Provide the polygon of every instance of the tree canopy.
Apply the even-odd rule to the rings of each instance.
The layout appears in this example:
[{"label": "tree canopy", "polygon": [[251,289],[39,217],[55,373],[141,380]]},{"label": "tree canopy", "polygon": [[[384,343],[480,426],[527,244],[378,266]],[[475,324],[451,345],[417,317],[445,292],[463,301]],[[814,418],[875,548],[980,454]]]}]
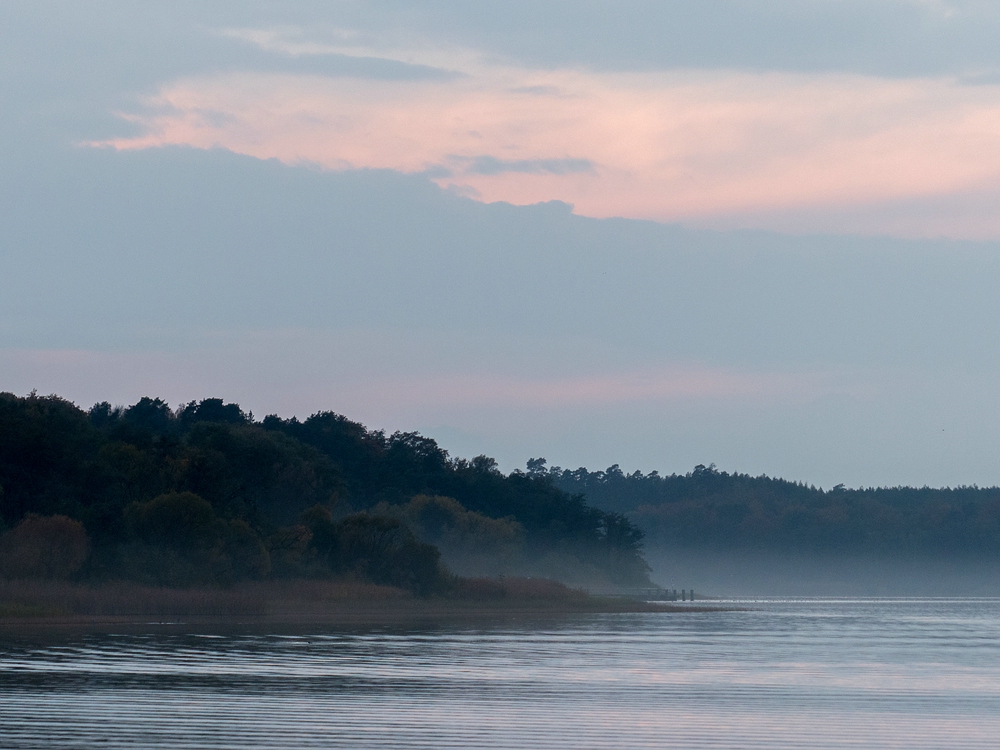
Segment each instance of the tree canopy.
[{"label": "tree canopy", "polygon": [[422,524],[427,518],[427,497],[437,511],[447,510],[455,526],[446,538],[455,542],[458,528],[469,530],[461,545],[509,526],[517,543],[517,573],[542,575],[587,570],[607,582],[633,584],[647,581],[641,532],[624,517],[589,506],[580,495],[562,491],[547,477],[525,472],[502,473],[491,457],[453,458],[432,439],[413,432],[384,433],[325,410],[302,421],[270,415],[259,421],[239,406],[214,397],[172,408],[160,398],[143,398],[127,408],[100,402],[87,412],[56,396],[2,394],[0,400],[0,529],[26,537],[26,518],[62,516],[85,529],[89,558],[76,575],[136,577],[153,582],[229,581],[247,577],[346,574],[428,590],[439,564],[435,540]]},{"label": "tree canopy", "polygon": [[715,548],[762,548],[774,550],[853,551],[997,555],[1000,551],[1000,487],[921,488],[903,487],[849,489],[840,484],[828,490],[783,479],[720,471],[713,465],[699,465],[686,474],[625,473],[616,465],[597,472],[546,467],[545,459],[535,459],[529,474],[548,476],[555,486],[569,493],[584,495],[590,503],[609,512],[622,513],[644,530],[651,545]]}]

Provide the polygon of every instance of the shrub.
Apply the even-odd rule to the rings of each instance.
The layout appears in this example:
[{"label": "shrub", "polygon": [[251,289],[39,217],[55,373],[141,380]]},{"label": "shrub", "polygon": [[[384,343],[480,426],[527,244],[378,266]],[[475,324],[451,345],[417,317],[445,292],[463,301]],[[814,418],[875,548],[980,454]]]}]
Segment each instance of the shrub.
[{"label": "shrub", "polygon": [[132,503],[125,511],[126,524],[133,540],[119,549],[119,566],[124,576],[152,584],[187,585],[198,583],[229,584],[242,579],[258,579],[267,576],[271,568],[271,558],[263,542],[249,524],[242,520],[226,520],[218,518],[208,502],[192,492],[165,494],[143,503]]},{"label": "shrub", "polygon": [[230,520],[226,526],[221,553],[229,560],[232,579],[261,579],[269,574],[271,567],[270,555],[262,539],[244,520]]},{"label": "shrub", "polygon": [[267,547],[275,575],[282,577],[293,577],[311,574],[316,576],[315,563],[316,552],[310,545],[313,539],[313,534],[307,526],[299,524],[294,526],[280,528],[267,539]]},{"label": "shrub", "polygon": [[125,509],[126,522],[131,531],[144,542],[173,548],[192,547],[206,541],[211,535],[215,514],[210,504],[198,495],[190,492],[164,494],[144,503],[133,503]]},{"label": "shrub", "polygon": [[15,527],[0,537],[0,574],[7,578],[68,579],[79,571],[88,556],[90,548],[89,540],[82,524],[65,516],[59,515],[44,517],[30,513]]},{"label": "shrub", "polygon": [[337,547],[331,561],[336,571],[352,573],[363,580],[402,587],[423,594],[429,594],[441,585],[440,553],[434,546],[420,542],[404,524],[397,519],[385,516],[375,516],[362,513],[346,517],[337,526]]},{"label": "shrub", "polygon": [[477,575],[495,575],[516,569],[521,561],[525,533],[522,525],[512,518],[495,519],[467,509],[452,497],[416,495],[407,505],[386,509],[401,518],[424,541],[439,546],[450,567],[463,573]]}]

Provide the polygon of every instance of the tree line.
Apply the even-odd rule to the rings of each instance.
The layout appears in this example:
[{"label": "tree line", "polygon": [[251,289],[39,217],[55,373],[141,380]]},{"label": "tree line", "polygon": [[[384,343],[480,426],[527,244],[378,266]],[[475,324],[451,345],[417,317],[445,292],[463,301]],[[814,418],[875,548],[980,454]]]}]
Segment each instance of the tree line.
[{"label": "tree line", "polygon": [[590,503],[609,512],[622,513],[644,530],[649,545],[733,549],[750,549],[995,555],[1000,553],[1000,488],[968,486],[954,488],[902,487],[848,489],[841,484],[828,490],[784,479],[720,471],[713,465],[699,465],[686,474],[624,473],[617,464],[604,471],[572,470],[546,466],[545,459],[534,459],[528,463],[528,476],[547,477],[555,487],[569,493],[584,495]]},{"label": "tree line", "polygon": [[348,576],[429,593],[446,584],[449,574],[441,559],[459,573],[541,575],[583,584],[587,579],[630,586],[648,581],[640,531],[622,514],[589,506],[581,495],[560,490],[549,479],[518,471],[504,475],[491,457],[453,458],[433,440],[417,433],[375,431],[334,412],[322,411],[302,420],[271,415],[259,420],[235,404],[212,397],[173,408],[160,398],[144,398],[125,408],[102,402],[85,411],[59,396],[1,394],[0,402],[0,574],[99,579],[125,578],[158,584],[226,583],[243,579]]}]

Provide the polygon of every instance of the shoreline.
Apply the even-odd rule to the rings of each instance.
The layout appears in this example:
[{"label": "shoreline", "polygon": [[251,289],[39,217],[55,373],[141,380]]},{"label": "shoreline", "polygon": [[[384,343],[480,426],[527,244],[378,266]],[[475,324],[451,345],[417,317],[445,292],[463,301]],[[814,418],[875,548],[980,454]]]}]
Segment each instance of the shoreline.
[{"label": "shoreline", "polygon": [[347,581],[288,580],[246,584],[224,589],[202,588],[181,589],[149,587],[123,582],[109,582],[95,585],[48,582],[0,582],[0,635],[45,631],[103,633],[154,629],[158,631],[208,630],[285,632],[321,628],[397,626],[428,626],[432,624],[577,617],[582,615],[664,613],[719,611],[723,608],[594,596],[550,582],[539,581],[527,587],[523,581],[513,581],[491,596],[438,596],[421,598],[397,588]]},{"label": "shoreline", "polygon": [[725,611],[729,608],[650,606],[620,607],[558,607],[514,606],[496,607],[475,605],[460,607],[432,603],[428,606],[413,607],[372,608],[362,606],[321,613],[307,612],[286,612],[277,614],[240,616],[194,614],[163,619],[152,615],[58,615],[35,617],[0,617],[0,635],[47,632],[126,633],[138,631],[183,632],[196,628],[201,632],[240,632],[303,633],[320,629],[334,629],[354,627],[428,627],[447,624],[469,624],[532,620],[561,620],[583,616],[610,614],[636,614]]}]

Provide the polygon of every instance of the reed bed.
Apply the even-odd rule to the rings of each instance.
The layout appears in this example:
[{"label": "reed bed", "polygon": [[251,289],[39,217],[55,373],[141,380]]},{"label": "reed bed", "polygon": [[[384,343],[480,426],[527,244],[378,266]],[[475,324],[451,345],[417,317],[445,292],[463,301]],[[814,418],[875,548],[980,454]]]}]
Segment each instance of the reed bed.
[{"label": "reed bed", "polygon": [[290,610],[313,611],[327,609],[332,605],[356,602],[381,602],[409,598],[408,594],[400,589],[350,581],[277,581],[241,584],[230,588],[176,588],[154,587],[119,581],[96,584],[38,581],[0,581],[0,617],[91,616],[224,616],[231,617],[268,615]]},{"label": "reed bed", "polygon": [[226,588],[165,588],[120,581],[93,583],[17,580],[0,581],[0,632],[29,632],[40,627],[100,630],[112,627],[157,625],[187,627],[308,628],[333,625],[378,625],[450,620],[605,613],[678,611],[681,607],[648,604],[640,601],[594,597],[550,580],[521,578],[491,579],[456,579],[441,595],[419,598],[402,589],[348,580],[278,580],[242,583]]}]

